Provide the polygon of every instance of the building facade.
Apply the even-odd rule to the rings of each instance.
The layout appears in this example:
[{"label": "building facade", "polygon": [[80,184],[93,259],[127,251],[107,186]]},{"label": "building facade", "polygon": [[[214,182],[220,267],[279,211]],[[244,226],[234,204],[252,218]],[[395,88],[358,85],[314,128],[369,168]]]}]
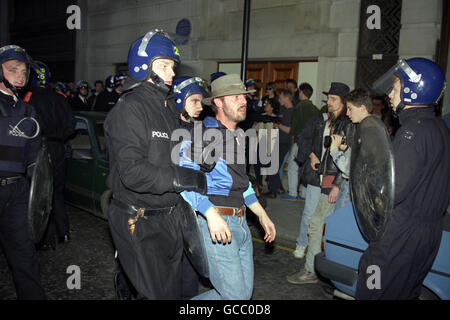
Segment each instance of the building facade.
[{"label": "building facade", "polygon": [[[91,82],[115,72],[126,63],[129,46],[137,38],[153,28],[159,28],[175,35],[177,23],[182,19],[188,19],[191,25],[191,32],[186,43],[178,45],[182,56],[182,64],[178,70],[178,74],[196,74],[208,79],[211,73],[220,70],[239,73],[242,43],[244,0],[122,0],[116,1],[98,0],[92,1],[80,0],[79,4],[82,12],[82,29],[77,32],[76,79],[86,78]],[[368,1],[352,0],[252,0],[251,5],[248,62],[290,61],[298,64],[297,78],[300,82],[307,81],[311,83],[316,93],[313,98],[315,105],[320,106],[324,97],[321,92],[327,90],[332,80],[346,83],[353,89],[356,85],[359,32],[361,27],[366,27],[364,12],[366,8],[360,6]],[[434,60],[441,31],[442,11],[442,0],[409,0],[401,2],[401,16],[397,48],[399,57],[422,56]],[[377,18],[370,12],[365,15],[370,19]],[[388,22],[381,19],[381,27]]]}]

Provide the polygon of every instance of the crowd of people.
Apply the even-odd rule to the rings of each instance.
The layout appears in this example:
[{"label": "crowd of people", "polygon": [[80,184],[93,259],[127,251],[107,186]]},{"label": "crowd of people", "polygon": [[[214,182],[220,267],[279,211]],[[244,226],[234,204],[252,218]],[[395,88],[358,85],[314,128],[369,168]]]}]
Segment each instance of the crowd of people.
[{"label": "crowd of people", "polygon": [[[396,206],[385,238],[377,242],[371,242],[361,261],[360,268],[376,263],[388,277],[381,291],[365,289],[367,273],[359,271],[357,299],[412,299],[418,296],[417,292],[436,254],[450,187],[450,134],[443,121],[435,116],[433,107],[442,95],[445,80],[436,64],[426,59],[417,58],[404,61],[386,79],[396,80],[385,85],[384,95],[373,96],[364,89],[351,90],[346,83],[332,82],[326,95],[326,106],[319,110],[311,101],[313,87],[288,78],[280,91],[274,82],[266,83],[263,99],[258,98],[258,86],[252,78],[243,83],[238,74],[213,73],[209,85],[198,76],[175,77],[175,66],[181,62],[179,50],[167,34],[160,30],[151,30],[131,45],[128,57],[128,75],[120,73],[94,83],[94,91],[85,80],[67,85],[60,82],[50,87],[50,73],[45,64],[34,61],[23,48],[13,45],[0,48],[0,118],[2,127],[17,127],[25,119],[36,119],[12,134],[3,133],[0,137],[0,243],[11,268],[19,299],[45,299],[34,244],[27,231],[27,203],[29,186],[26,177],[31,175],[42,138],[48,142],[54,178],[53,208],[42,249],[54,249],[56,241],[63,243],[70,241],[69,226],[62,193],[64,182],[64,143],[75,133],[74,111],[97,111],[108,112],[104,126],[110,165],[107,185],[112,191],[112,200],[108,210],[108,221],[120,268],[114,280],[118,298],[167,299],[250,299],[253,291],[253,251],[251,235],[246,219],[247,212],[257,215],[267,243],[276,240],[276,229],[249,180],[252,164],[258,190],[267,183],[266,197],[293,201],[306,200],[294,256],[300,258],[306,256],[305,268],[286,278],[291,284],[317,283],[313,257],[320,252],[324,219],[335,210],[350,202],[349,167],[354,129],[368,117],[376,117],[393,137],[396,166]],[[196,150],[202,154],[217,142],[188,139],[176,146],[170,137],[181,127],[192,133],[197,125],[220,134],[221,151],[213,157],[194,157]],[[260,159],[250,165],[250,153],[244,132],[252,127],[268,145],[258,145],[281,164],[276,172],[264,176],[262,169],[268,165]],[[198,273],[211,281],[212,289],[198,295]],[[288,190],[284,190],[282,182],[285,163],[288,167]],[[24,99],[22,89],[27,87],[28,79],[34,80]],[[241,156],[244,151],[248,160],[243,163],[233,161]],[[399,276],[399,270],[406,266],[408,271]],[[177,161],[172,157],[177,146]]]},{"label": "crowd of people", "polygon": [[117,74],[109,75],[104,82],[101,80],[96,80],[93,87],[85,80],[81,80],[76,83],[72,82],[65,83],[61,82],[54,82],[49,80],[48,87],[65,97],[68,101],[71,107],[73,112],[82,111],[88,111],[109,112],[117,102],[122,92],[122,87],[127,77],[125,73],[119,72]]}]

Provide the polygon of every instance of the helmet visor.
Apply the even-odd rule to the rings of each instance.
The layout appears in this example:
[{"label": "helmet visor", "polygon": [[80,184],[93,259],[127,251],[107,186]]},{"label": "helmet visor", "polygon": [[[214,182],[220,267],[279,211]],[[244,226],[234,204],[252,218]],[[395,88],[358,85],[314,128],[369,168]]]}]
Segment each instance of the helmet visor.
[{"label": "helmet visor", "polygon": [[202,78],[197,77],[194,77],[187,79],[179,84],[175,86],[174,85],[173,92],[176,93],[181,93],[184,88],[192,84],[196,83],[203,88],[204,91],[207,92],[207,89],[205,83]]},{"label": "helmet visor", "polygon": [[378,93],[383,93],[387,95],[392,91],[393,87],[396,77],[402,78],[403,74],[411,82],[416,83],[420,81],[421,76],[416,73],[408,64],[405,60],[401,59],[398,62],[379,78],[374,82],[372,86],[372,90]]}]

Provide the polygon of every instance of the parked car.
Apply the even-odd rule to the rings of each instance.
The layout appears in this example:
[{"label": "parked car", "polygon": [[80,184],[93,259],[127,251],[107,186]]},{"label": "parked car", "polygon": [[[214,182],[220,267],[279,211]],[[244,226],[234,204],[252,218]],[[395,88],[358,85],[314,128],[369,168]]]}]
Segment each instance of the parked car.
[{"label": "parked car", "polygon": [[[350,203],[332,214],[326,219],[324,235],[324,252],[315,256],[315,266],[319,274],[330,280],[335,287],[334,294],[336,296],[350,299],[355,296],[358,276],[358,269],[359,261],[362,255],[367,248],[368,244],[361,233],[357,222],[352,204]],[[431,270],[427,275],[423,283],[420,299],[437,299],[450,300],[450,214],[447,212],[445,219],[446,220],[439,250],[434,262]]]},{"label": "parked car", "polygon": [[106,187],[106,179],[109,172],[109,165],[107,157],[106,144],[103,126],[106,117],[106,113],[94,112],[79,112],[74,115],[76,119],[75,134],[67,145],[66,162],[65,201],[74,206],[82,209],[102,218],[107,219],[106,210],[112,192]]}]

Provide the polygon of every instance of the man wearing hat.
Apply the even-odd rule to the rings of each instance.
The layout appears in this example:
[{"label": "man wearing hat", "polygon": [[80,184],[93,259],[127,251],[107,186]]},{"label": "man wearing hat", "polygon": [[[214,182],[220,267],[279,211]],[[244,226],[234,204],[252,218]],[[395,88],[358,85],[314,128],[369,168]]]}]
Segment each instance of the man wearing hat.
[{"label": "man wearing hat", "polygon": [[[249,93],[237,74],[229,74],[221,77],[212,82],[212,96],[203,100],[204,103],[210,105],[216,114],[216,118],[205,118],[204,125],[222,137],[223,152],[218,152],[215,166],[213,170],[205,173],[208,182],[207,195],[203,195],[193,192],[183,192],[183,196],[191,205],[195,209],[199,211],[198,222],[204,241],[208,258],[211,282],[215,288],[193,298],[199,300],[233,299],[238,300],[251,298],[253,290],[253,252],[251,234],[246,221],[246,206],[259,217],[260,222],[265,231],[265,241],[270,242],[274,241],[276,234],[275,226],[259,203],[247,176],[245,163],[242,159],[242,152],[245,148],[245,133],[236,126],[246,118],[247,107],[245,94]],[[192,166],[187,161],[182,166]]]},{"label": "man wearing hat", "polygon": [[329,91],[323,93],[327,95],[328,117],[318,116],[311,119],[301,133],[299,140],[299,161],[305,164],[305,171],[306,183],[316,188],[307,188],[307,193],[305,201],[305,211],[303,212],[299,239],[305,239],[309,233],[309,243],[301,242],[296,245],[308,246],[305,265],[301,271],[287,277],[287,281],[293,284],[303,284],[319,282],[314,270],[314,256],[321,252],[321,243],[324,223],[326,218],[334,211],[340,188],[344,180],[342,173],[335,164],[330,154],[330,145],[325,145],[326,137],[336,133],[346,132],[350,121],[346,115],[346,105],[344,97],[349,91],[349,87],[343,83],[333,82]]}]

